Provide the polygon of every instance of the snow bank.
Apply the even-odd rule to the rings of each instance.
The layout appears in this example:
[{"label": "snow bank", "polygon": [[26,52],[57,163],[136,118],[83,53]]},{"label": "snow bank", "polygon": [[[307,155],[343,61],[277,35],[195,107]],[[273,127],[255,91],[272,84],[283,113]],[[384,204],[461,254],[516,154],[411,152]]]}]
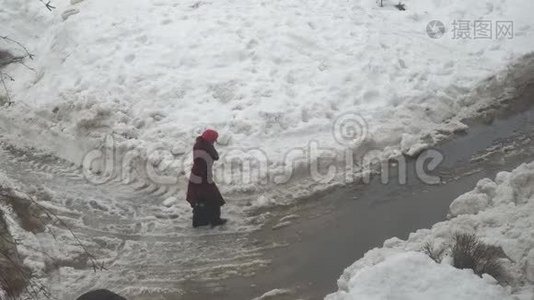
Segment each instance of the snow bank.
[{"label": "snow bank", "polygon": [[[38,1],[5,0],[0,18],[6,21],[1,33],[23,42],[37,57],[27,62],[34,72],[15,64],[5,70],[17,80],[9,85],[15,104],[0,111],[0,127],[16,137],[22,135],[30,142],[80,164],[87,152],[103,144],[104,136],[113,135],[115,148],[123,153],[132,150],[158,167],[179,170],[171,184],[178,186],[181,194],[185,185],[189,147],[200,130],[209,126],[221,131],[221,152],[225,155],[218,169],[232,170],[231,161],[264,160],[267,171],[260,178],[268,181],[230,181],[227,174],[220,182],[226,192],[269,191],[273,204],[304,194],[324,182],[314,179],[295,190],[273,188],[279,175],[291,167],[294,178],[309,178],[309,164],[320,156],[307,148],[311,140],[318,141],[320,147],[339,151],[348,146],[360,152],[376,148],[392,155],[403,151],[412,155],[433,141],[420,139],[440,127],[450,132],[463,126],[455,118],[473,113],[479,105],[488,104],[489,95],[506,94],[511,81],[506,67],[534,49],[532,33],[534,2],[518,0],[446,1],[407,0],[407,11],[378,7],[374,0],[335,1],[313,0],[260,1],[254,0],[205,1],[131,0],[53,1],[58,8],[50,14]],[[450,27],[454,20],[509,20],[514,22],[514,39],[454,40],[450,31],[440,39],[431,39],[426,32],[426,25],[436,18]],[[358,113],[366,121],[355,120],[356,134],[341,144],[334,139],[332,128],[340,116],[348,112]],[[14,45],[2,42],[0,46],[16,52],[21,50]],[[355,138],[366,141],[356,146],[350,143]],[[330,179],[340,182],[342,175]],[[297,151],[298,159],[290,158]]]},{"label": "snow bank", "polygon": [[[534,293],[534,162],[520,166],[511,172],[499,172],[494,181],[487,179],[480,180],[475,189],[455,199],[451,205],[450,219],[436,224],[430,229],[422,229],[410,234],[406,241],[394,238],[385,241],[383,247],[371,250],[362,258],[346,269],[338,282],[339,291],[326,297],[327,300],[354,299],[439,299],[511,299],[532,300]],[[451,244],[453,233],[474,233],[486,243],[502,247],[507,256],[513,260],[505,266],[513,279],[510,286],[503,288],[496,286],[495,280],[487,276],[479,278],[470,271],[464,270],[455,270],[446,263],[448,259],[444,259],[442,264],[438,264],[420,254],[415,254],[414,251],[420,251],[427,242],[431,243],[437,251],[447,248]]]},{"label": "snow bank", "polygon": [[495,284],[489,284],[477,276],[470,270],[459,270],[447,264],[438,264],[422,253],[408,252],[394,255],[372,267],[364,268],[355,273],[348,283],[349,291],[341,291],[334,295],[327,296],[326,300],[347,300],[354,299],[377,300],[389,299],[424,300],[432,299],[439,300],[448,300],[452,299],[465,300],[498,300],[513,299],[505,293],[503,288]]}]

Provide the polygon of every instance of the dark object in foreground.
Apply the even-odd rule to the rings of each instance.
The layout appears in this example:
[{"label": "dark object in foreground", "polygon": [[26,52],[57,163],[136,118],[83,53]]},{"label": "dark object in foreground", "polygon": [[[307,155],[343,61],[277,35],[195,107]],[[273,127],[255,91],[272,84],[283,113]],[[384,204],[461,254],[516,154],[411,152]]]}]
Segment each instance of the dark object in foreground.
[{"label": "dark object in foreground", "polygon": [[91,291],[84,294],[78,298],[76,299],[79,300],[125,300],[127,299],[114,293],[106,289],[99,289],[97,290]]}]

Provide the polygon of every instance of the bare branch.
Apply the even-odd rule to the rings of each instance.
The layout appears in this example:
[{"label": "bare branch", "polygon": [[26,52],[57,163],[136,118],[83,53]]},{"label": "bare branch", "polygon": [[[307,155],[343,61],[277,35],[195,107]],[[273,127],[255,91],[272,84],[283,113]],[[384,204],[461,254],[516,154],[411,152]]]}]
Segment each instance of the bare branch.
[{"label": "bare branch", "polygon": [[68,231],[75,240],[77,245],[85,252],[91,262],[94,272],[98,271],[107,270],[105,267],[103,262],[101,263],[98,262],[96,257],[92,254],[89,251],[74,232],[72,230],[69,225],[65,223],[62,219],[49,209],[41,205],[35,200],[31,197],[32,203],[45,212],[48,216],[52,216],[58,223]]},{"label": "bare branch", "polygon": [[[1,68],[12,63],[18,63],[22,65],[26,68],[30,70],[35,71],[35,69],[27,65],[24,61],[27,58],[33,60],[34,56],[23,44],[7,36],[0,36],[0,39],[12,43],[16,44],[19,48],[23,49],[25,53],[23,56],[12,56],[9,52],[5,51],[1,51],[2,56],[3,58],[0,62],[0,68]],[[7,101],[9,107],[13,102],[10,94],[5,80],[6,78],[12,81],[14,81],[13,77],[6,73],[0,71],[0,83],[1,83],[6,95]]]},{"label": "bare branch", "polygon": [[8,74],[0,71],[0,82],[5,90],[7,101],[8,99],[7,104],[9,107],[12,103],[13,104],[6,82],[5,83],[5,78],[7,78],[12,81],[14,81],[13,77],[12,77]]},{"label": "bare branch", "polygon": [[[0,258],[5,256],[5,261],[8,262],[9,267],[12,271],[11,275],[6,278],[0,277],[0,284],[8,287],[13,284],[12,278],[20,278],[19,281],[25,284],[15,284],[19,287],[13,291],[24,291],[28,300],[37,299],[54,299],[46,287],[42,285],[34,279],[32,272],[24,267],[14,259],[13,254],[9,252],[11,248],[4,249],[0,249]],[[103,262],[98,262],[95,256],[89,252],[87,248],[73,231],[68,224],[61,219],[53,210],[41,205],[32,197],[28,197],[34,208],[41,211],[60,226],[66,229],[74,239],[76,243],[83,251],[85,258],[90,261],[94,272],[106,269]],[[2,243],[5,245],[12,245],[16,243],[12,237],[7,235],[5,237],[0,230],[0,238],[9,242],[10,243]],[[47,256],[52,262],[56,259],[43,251],[42,251],[28,247],[28,248]],[[20,214],[27,214],[24,212],[18,212],[15,209],[15,213]],[[12,296],[8,294],[8,297],[15,299],[17,295]],[[52,231],[51,234],[55,237],[54,233]],[[0,215],[3,213],[0,209]],[[27,205],[28,209],[31,207]]]},{"label": "bare branch", "polygon": [[51,1],[47,1],[46,4],[44,0],[40,0],[41,4],[42,2],[48,10],[51,11],[57,7],[51,5],[51,3],[50,5]]},{"label": "bare branch", "polygon": [[436,250],[432,243],[429,241],[423,245],[422,252],[424,253],[437,263],[441,263],[442,259],[443,259],[443,255],[445,251],[445,247],[440,250]]},{"label": "bare branch", "polygon": [[[36,299],[38,299],[39,295],[43,294],[46,298],[51,299],[50,294],[44,286],[40,284],[35,282],[32,279],[32,273],[24,269],[6,253],[4,251],[0,251],[0,255],[2,255],[9,263],[13,268],[20,276],[22,280],[28,284],[24,289],[25,289],[27,293]],[[0,281],[4,282],[8,287],[14,278],[9,279],[2,277]]]},{"label": "bare branch", "polygon": [[28,49],[23,45],[19,42],[10,38],[7,36],[0,36],[0,40],[1,39],[17,44],[20,48],[24,49],[24,50],[26,53],[25,57],[27,57],[33,60],[34,56],[32,53],[30,53]]}]

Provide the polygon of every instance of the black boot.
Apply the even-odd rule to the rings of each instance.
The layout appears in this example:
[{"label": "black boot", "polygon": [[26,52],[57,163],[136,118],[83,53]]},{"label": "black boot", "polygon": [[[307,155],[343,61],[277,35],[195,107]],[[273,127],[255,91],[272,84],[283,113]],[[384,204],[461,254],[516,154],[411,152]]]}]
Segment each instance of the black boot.
[{"label": "black boot", "polygon": [[220,219],[216,220],[211,223],[211,227],[213,228],[217,226],[221,226],[227,223],[228,220],[227,219],[219,218]]}]

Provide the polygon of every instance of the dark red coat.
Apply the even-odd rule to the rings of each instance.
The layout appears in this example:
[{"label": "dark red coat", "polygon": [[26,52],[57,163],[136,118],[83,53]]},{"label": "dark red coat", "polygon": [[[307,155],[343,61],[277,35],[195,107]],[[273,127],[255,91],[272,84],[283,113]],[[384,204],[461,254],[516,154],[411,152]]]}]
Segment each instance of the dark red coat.
[{"label": "dark red coat", "polygon": [[219,156],[212,143],[205,140],[199,135],[193,148],[193,157],[194,161],[189,180],[187,195],[187,200],[192,206],[198,202],[206,202],[220,205],[224,205],[225,202],[221,194],[213,180],[213,172],[212,170],[214,161],[219,159]]}]

